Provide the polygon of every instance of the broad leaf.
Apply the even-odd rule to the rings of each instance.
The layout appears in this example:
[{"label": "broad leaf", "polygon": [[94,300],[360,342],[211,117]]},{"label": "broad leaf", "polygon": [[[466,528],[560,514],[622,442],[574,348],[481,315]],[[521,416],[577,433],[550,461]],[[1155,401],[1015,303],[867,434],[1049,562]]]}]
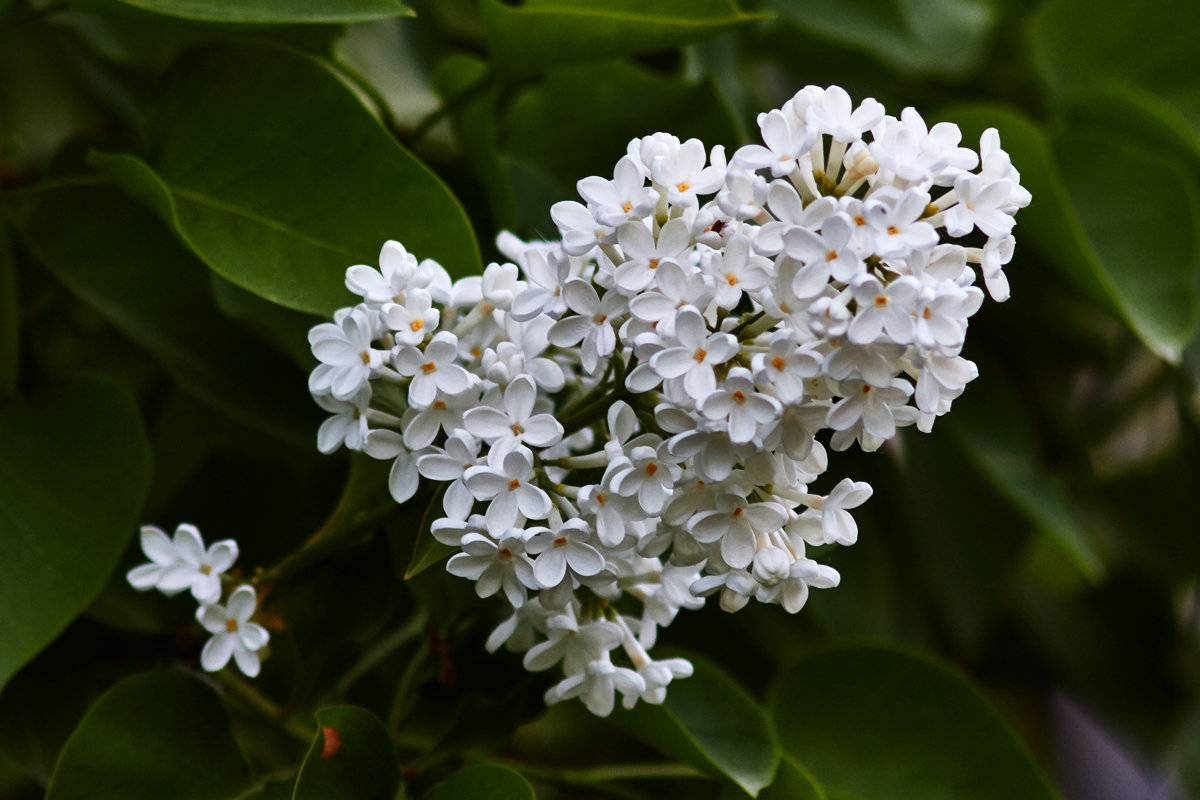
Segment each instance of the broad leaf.
[{"label": "broad leaf", "polygon": [[[984,127],[996,127],[1034,201],[1018,215],[1017,239],[1027,232],[1034,243],[1084,294],[1121,317],[1150,349],[1167,360],[1178,361],[1183,347],[1192,339],[1200,317],[1200,293],[1195,282],[1200,265],[1200,229],[1195,222],[1197,202],[1194,189],[1181,165],[1144,145],[1133,132],[1136,121],[1104,132],[1080,118],[1053,138],[1026,117],[1010,110],[993,107],[971,107],[945,110],[943,117],[957,120],[971,143]],[[1111,191],[1110,181],[1113,164],[1130,174],[1155,175],[1156,189],[1139,194],[1138,203],[1130,203],[1126,194]]]},{"label": "broad leaf", "polygon": [[109,1],[161,14],[195,20],[242,23],[312,23],[359,22],[412,15],[413,11],[398,0],[239,0],[233,3],[220,0],[111,0]]},{"label": "broad leaf", "polygon": [[330,797],[345,800],[392,800],[399,786],[400,778],[399,767],[389,734],[380,721],[370,712],[354,706],[333,706],[317,711],[318,731],[298,776],[293,796],[294,800],[325,800]]},{"label": "broad leaf", "polygon": [[126,393],[110,384],[92,379],[75,379],[31,398],[0,407],[0,546],[0,607],[20,611],[0,616],[0,686],[65,628],[102,589],[134,531],[150,477],[149,451],[135,405]]},{"label": "broad leaf", "polygon": [[209,294],[208,270],[180,245],[151,213],[108,186],[90,186],[40,192],[14,204],[14,218],[29,249],[60,282],[120,330],[155,356],[166,370],[191,392],[249,425],[268,432],[300,448],[311,449],[320,415],[306,392],[305,374],[259,343],[218,311]]},{"label": "broad leaf", "polygon": [[699,137],[709,149],[722,144],[730,154],[739,142],[738,128],[729,109],[710,82],[695,84],[664,77],[626,63],[608,62],[560,69],[516,96],[505,120],[502,149],[526,164],[559,179],[563,188],[558,200],[579,199],[574,191],[577,182],[590,174],[610,178],[617,160],[624,155],[630,138],[650,135],[656,131],[669,131],[683,139]]},{"label": "broad leaf", "polygon": [[494,765],[477,765],[458,771],[436,785],[422,796],[422,800],[534,800],[534,792],[532,786],[518,773],[508,768]]},{"label": "broad leaf", "polygon": [[868,52],[899,71],[918,74],[956,76],[969,72],[979,65],[986,52],[990,34],[1000,15],[995,0],[869,0],[851,3],[829,3],[818,0],[773,0],[770,5],[802,28],[854,48]]},{"label": "broad leaf", "polygon": [[517,9],[495,0],[483,0],[480,8],[493,58],[506,69],[523,72],[564,64],[608,59],[631,54],[668,50],[686,43],[710,37],[733,26],[756,18],[742,13],[731,0],[662,0],[653,4],[632,0],[610,0],[602,4],[587,0],[528,0]]},{"label": "broad leaf", "polygon": [[[1178,120],[1190,128],[1200,147],[1200,51],[1195,44],[1200,35],[1200,18],[1189,0],[1149,0],[1135,4],[1109,0],[1053,0],[1042,5],[1031,19],[1030,36],[1034,61],[1052,92],[1063,97],[1100,84],[1116,83],[1134,86],[1161,102]],[[1154,31],[1152,41],[1141,43],[1130,37],[1130,31]]]},{"label": "broad leaf", "polygon": [[960,674],[927,658],[878,647],[846,647],[814,655],[782,674],[770,700],[783,751],[813,775],[832,797],[860,800],[1013,800],[1051,800],[1056,796],[1028,753],[1001,717]]},{"label": "broad leaf", "polygon": [[734,680],[711,661],[688,654],[695,669],[693,676],[671,682],[665,703],[659,706],[639,702],[632,711],[620,710],[611,718],[617,727],[667,754],[692,764],[705,771],[726,775],[753,796],[772,781],[779,759],[778,746],[768,717],[759,704]]},{"label": "broad leaf", "polygon": [[479,256],[472,229],[457,201],[429,169],[398,145],[338,77],[319,60],[274,46],[226,44],[201,48],[182,60],[156,110],[153,131],[158,153],[150,165],[130,156],[94,156],[92,162],[130,193],[160,213],[189,247],[216,272],[253,293],[286,307],[325,315],[356,300],[343,286],[346,267],[359,263],[377,265],[380,248],[388,239],[397,239],[419,258],[434,258],[458,276],[479,270]]},{"label": "broad leaf", "polygon": [[250,784],[247,766],[231,734],[228,717],[214,691],[197,679],[176,671],[135,675],[117,684],[93,705],[64,747],[49,785],[47,800],[88,800],[101,797],[119,797],[123,800],[232,800],[245,792]]},{"label": "broad leaf", "polygon": [[[774,779],[770,785],[762,790],[758,796],[759,800],[828,800],[827,795],[811,775],[789,758],[782,757]],[[732,792],[726,792],[720,800],[733,800],[737,796]]]}]

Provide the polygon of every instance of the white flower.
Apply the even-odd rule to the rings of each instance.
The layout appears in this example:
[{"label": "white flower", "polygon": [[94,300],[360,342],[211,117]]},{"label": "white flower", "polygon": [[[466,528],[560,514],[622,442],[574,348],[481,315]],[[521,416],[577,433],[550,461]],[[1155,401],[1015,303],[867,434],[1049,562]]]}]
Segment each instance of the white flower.
[{"label": "white flower", "polygon": [[619,226],[631,220],[646,217],[653,210],[658,198],[657,192],[646,186],[643,170],[633,158],[627,155],[619,160],[614,170],[614,179],[609,181],[597,176],[588,177],[578,181],[577,188],[580,195],[586,199],[594,217],[602,225]]},{"label": "white flower", "polygon": [[589,374],[594,373],[600,361],[613,353],[616,341],[615,323],[627,310],[627,300],[617,292],[607,292],[601,299],[592,284],[585,279],[574,278],[567,282],[564,292],[567,304],[576,315],[563,317],[549,331],[549,341],[560,347],[568,347],[582,341],[581,352],[582,365]]},{"label": "white flower", "polygon": [[197,612],[197,620],[213,637],[203,647],[200,658],[202,667],[207,671],[214,672],[223,668],[232,656],[240,670],[249,677],[256,677],[260,670],[260,659],[258,653],[268,642],[269,634],[261,625],[248,621],[256,609],[256,594],[252,587],[244,585],[233,592],[224,606],[217,604],[202,605]]},{"label": "white flower", "polygon": [[545,700],[549,704],[579,696],[591,713],[601,717],[609,716],[615,705],[615,692],[619,691],[623,696],[636,698],[646,690],[645,680],[638,673],[624,667],[616,667],[608,659],[589,662],[584,672],[569,676],[546,692]]},{"label": "white flower", "polygon": [[629,222],[618,228],[618,240],[626,259],[615,271],[615,284],[621,291],[631,295],[646,289],[654,282],[657,269],[667,261],[680,259],[693,245],[688,223],[681,219],[675,219],[666,223],[659,232],[656,240],[643,222]]},{"label": "white flower", "polygon": [[560,441],[564,431],[561,424],[550,414],[533,414],[538,394],[534,382],[527,376],[522,375],[514,379],[503,392],[502,408],[485,405],[470,409],[463,416],[463,426],[473,435],[491,444],[494,452],[506,452],[519,445],[525,445],[536,448],[546,448]]},{"label": "white flower", "polygon": [[503,589],[505,596],[514,608],[518,608],[526,601],[526,589],[538,589],[532,563],[525,554],[525,531],[515,527],[499,537],[499,541],[476,533],[467,533],[461,540],[462,553],[452,556],[447,565],[447,570],[455,575],[476,581],[475,591],[480,598],[488,597]]},{"label": "white flower", "polygon": [[712,150],[712,166],[705,167],[704,144],[697,139],[690,139],[680,145],[676,153],[656,156],[651,169],[654,181],[667,189],[669,203],[678,206],[696,206],[698,194],[709,194],[720,188],[725,176],[724,149],[719,145]]},{"label": "white flower", "polygon": [[816,139],[816,131],[807,125],[793,125],[781,111],[774,110],[765,114],[760,114],[757,120],[765,146],[752,144],[744,146],[735,152],[732,160],[735,165],[752,170],[769,168],[775,178],[781,178],[790,174],[796,166],[797,159],[808,152]]},{"label": "white flower", "polygon": [[719,332],[709,333],[703,317],[693,309],[685,306],[676,315],[674,325],[674,337],[678,344],[664,348],[653,356],[650,363],[655,372],[664,379],[682,379],[685,392],[696,401],[716,390],[714,366],[728,361],[737,351],[737,340],[729,334]]},{"label": "white flower", "polygon": [[876,341],[882,333],[886,334],[889,341],[899,344],[909,344],[915,336],[915,324],[913,316],[913,307],[920,289],[920,284],[910,276],[903,276],[885,286],[874,275],[862,275],[851,284],[851,289],[858,306],[858,311],[849,326],[848,334],[851,341],[857,344],[869,344]]},{"label": "white flower", "polygon": [[711,420],[726,420],[731,441],[735,444],[744,444],[753,440],[760,426],[774,421],[782,410],[778,400],[765,394],[755,391],[753,378],[750,371],[742,367],[731,368],[722,387],[700,401],[699,409],[704,416]]},{"label": "white flower", "polygon": [[472,378],[463,367],[455,363],[458,351],[458,339],[453,333],[442,331],[435,335],[423,350],[411,346],[398,348],[393,358],[394,365],[401,375],[413,377],[409,387],[409,402],[413,407],[428,407],[436,398],[438,390],[453,395],[466,391],[472,385]]},{"label": "white flower", "polygon": [[152,563],[136,567],[127,574],[127,579],[134,588],[141,590],[156,588],[169,595],[188,589],[200,603],[216,602],[221,596],[221,576],[235,563],[238,553],[238,545],[233,539],[220,541],[206,549],[198,529],[193,525],[184,523],[178,526],[172,540],[168,540],[164,532],[154,526],[142,526],[141,531],[141,544],[144,552]]},{"label": "white flower", "polygon": [[364,310],[356,308],[346,313],[338,323],[323,323],[313,327],[308,336],[313,354],[322,362],[310,376],[309,389],[314,394],[332,393],[339,400],[350,400],[382,366],[384,353],[371,346],[376,334],[375,325]]},{"label": "white flower", "polygon": [[313,399],[325,410],[335,414],[323,422],[318,431],[318,450],[326,454],[334,452],[344,444],[349,450],[361,450],[368,431],[367,414],[372,394],[371,386],[367,384],[362,387],[357,394],[347,400],[340,400],[331,395],[315,394]]},{"label": "white flower", "polygon": [[470,467],[464,475],[464,483],[477,500],[491,500],[485,516],[489,532],[494,536],[498,536],[515,524],[519,513],[529,519],[546,519],[552,506],[549,496],[533,480],[533,455],[526,447],[518,446],[487,466]]},{"label": "white flower", "polygon": [[416,345],[422,342],[427,335],[432,335],[437,329],[440,319],[440,311],[432,307],[432,299],[428,292],[421,289],[411,289],[406,294],[403,303],[388,303],[383,306],[382,311],[385,320],[397,342],[408,345]]}]

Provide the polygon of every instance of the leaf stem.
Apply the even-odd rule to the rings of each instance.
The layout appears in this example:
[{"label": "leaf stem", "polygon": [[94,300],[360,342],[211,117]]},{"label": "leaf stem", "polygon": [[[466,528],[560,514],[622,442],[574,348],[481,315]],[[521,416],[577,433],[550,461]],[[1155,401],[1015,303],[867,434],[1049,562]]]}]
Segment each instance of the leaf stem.
[{"label": "leaf stem", "polygon": [[261,693],[259,690],[227,669],[214,674],[215,679],[229,694],[234,696],[243,703],[279,725],[284,730],[306,744],[311,742],[315,733],[314,728],[289,717],[281,707]]}]

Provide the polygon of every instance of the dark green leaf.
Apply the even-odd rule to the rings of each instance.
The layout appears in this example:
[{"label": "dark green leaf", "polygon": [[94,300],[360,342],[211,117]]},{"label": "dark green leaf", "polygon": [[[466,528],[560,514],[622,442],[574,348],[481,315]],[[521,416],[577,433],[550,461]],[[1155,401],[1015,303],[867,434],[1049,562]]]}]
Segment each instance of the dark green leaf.
[{"label": "dark green leaf", "polygon": [[657,131],[669,131],[682,139],[698,137],[710,148],[719,144],[725,146],[729,154],[738,144],[738,128],[729,110],[711,83],[692,84],[660,76],[626,63],[610,62],[555,70],[540,83],[520,93],[512,103],[505,125],[504,151],[562,182],[561,199],[575,199],[575,182],[591,174],[609,177],[631,138],[649,135]]},{"label": "dark green leaf", "polygon": [[[1053,0],[1042,5],[1032,17],[1030,30],[1033,56],[1043,78],[1055,94],[1066,96],[1098,85],[1115,83],[1136,86],[1159,100],[1168,111],[1192,130],[1200,145],[1200,51],[1195,45],[1200,35],[1200,20],[1189,0],[1149,0],[1135,5],[1109,0],[1097,4],[1086,0]],[[1154,31],[1151,39],[1139,39],[1137,31]]]},{"label": "dark green leaf", "polygon": [[291,308],[326,315],[355,299],[344,287],[344,269],[356,263],[376,264],[380,248],[387,239],[397,239],[419,258],[434,258],[458,276],[479,270],[479,256],[473,233],[459,203],[433,173],[396,143],[352,93],[321,61],[276,47],[229,44],[200,48],[178,65],[155,117],[158,154],[152,167],[130,156],[95,156],[92,161],[131,194],[151,206],[215,272],[259,296]]},{"label": "dark green leaf", "polygon": [[742,13],[731,0],[662,0],[653,4],[632,0],[610,0],[602,4],[587,0],[529,0],[516,9],[496,0],[483,0],[481,11],[493,57],[505,68],[519,73],[562,64],[609,59],[625,55],[666,50],[711,36],[730,27],[757,18]]},{"label": "dark green leaf", "polygon": [[0,532],[0,607],[21,611],[0,616],[0,686],[56,636],[100,591],[134,531],[148,483],[150,469],[148,448],[135,405],[126,393],[107,383],[91,379],[79,379],[64,383],[39,395],[0,408]]},{"label": "dark green leaf", "polygon": [[851,3],[828,3],[817,0],[773,0],[771,6],[803,28],[860,50],[872,53],[893,68],[903,72],[933,75],[958,76],[973,70],[985,54],[990,34],[999,16],[996,3],[991,0],[869,0]]},{"label": "dark green leaf", "polygon": [[[812,776],[787,757],[782,757],[774,779],[770,785],[762,790],[758,796],[759,800],[827,800],[827,795]],[[733,800],[734,795],[728,792],[728,800]]]},{"label": "dark green leaf", "polygon": [[[1195,281],[1200,264],[1195,192],[1183,166],[1141,143],[1128,127],[1101,130],[1081,117],[1063,133],[1050,139],[1034,122],[1011,110],[994,107],[972,107],[947,110],[944,117],[958,121],[970,142],[984,127],[995,127],[1034,199],[1030,207],[1019,212],[1018,238],[1027,231],[1035,245],[1088,297],[1121,317],[1151,350],[1170,361],[1177,361],[1200,321],[1200,294]],[[1111,175],[1117,163],[1123,175],[1154,175],[1155,189],[1141,193],[1137,203],[1129,203],[1126,194],[1111,191]],[[1009,270],[1020,270],[1019,255]]]},{"label": "dark green leaf", "polygon": [[159,672],[129,677],[115,686],[93,705],[63,749],[47,792],[47,800],[80,800],[109,797],[125,800],[232,800],[249,788],[249,774],[242,755],[232,737],[227,716],[214,692],[198,679],[178,672]]},{"label": "dark green leaf", "polygon": [[258,343],[217,311],[209,293],[208,270],[177,243],[153,215],[108,186],[91,186],[40,192],[14,204],[13,216],[28,247],[60,282],[150,353],[189,391],[247,424],[270,433],[300,448],[312,448],[319,416],[307,393],[304,373]]},{"label": "dark green leaf", "polygon": [[458,771],[436,785],[422,796],[422,800],[534,800],[533,788],[520,774],[508,768],[494,765],[477,765]]},{"label": "dark green leaf", "polygon": [[1071,501],[1061,476],[1052,474],[1038,461],[1038,445],[1029,415],[1017,390],[993,369],[981,382],[987,382],[955,405],[954,412],[938,425],[946,427],[968,462],[975,466],[996,490],[1018,509],[1075,569],[1089,580],[1096,581],[1103,577],[1104,569],[1090,532],[1079,523],[1071,509]]},{"label": "dark green leaf", "polygon": [[771,706],[783,751],[810,772],[831,796],[868,800],[928,800],[940,798],[959,800],[1053,800],[1054,792],[1003,719],[961,675],[924,657],[876,647],[846,647],[812,656],[782,675],[772,695]]},{"label": "dark green leaf", "polygon": [[711,661],[688,654],[696,670],[691,677],[672,681],[664,704],[660,707],[641,702],[631,711],[621,710],[614,713],[613,722],[620,729],[669,755],[692,764],[709,773],[715,772],[726,775],[753,796],[772,782],[779,759],[778,746],[768,716],[744,688]]},{"label": "dark green leaf", "polygon": [[245,23],[305,23],[360,22],[413,14],[412,10],[397,0],[239,0],[235,2],[224,2],[220,0],[113,0],[122,4],[161,14],[196,20]]},{"label": "dark green leaf", "polygon": [[449,557],[455,552],[454,548],[437,541],[431,533],[431,524],[442,515],[442,502],[448,483],[443,483],[438,488],[426,508],[416,538],[408,565],[403,574],[405,580],[411,579],[430,567]]},{"label": "dark green leaf", "polygon": [[20,320],[16,266],[13,255],[8,225],[0,217],[0,402],[8,399],[15,395],[19,377],[20,341]]},{"label": "dark green leaf", "polygon": [[399,767],[389,734],[380,721],[368,711],[354,706],[335,706],[319,710],[316,715],[319,729],[298,776],[293,800],[327,800],[332,797],[341,800],[393,800],[399,786],[400,776]]}]

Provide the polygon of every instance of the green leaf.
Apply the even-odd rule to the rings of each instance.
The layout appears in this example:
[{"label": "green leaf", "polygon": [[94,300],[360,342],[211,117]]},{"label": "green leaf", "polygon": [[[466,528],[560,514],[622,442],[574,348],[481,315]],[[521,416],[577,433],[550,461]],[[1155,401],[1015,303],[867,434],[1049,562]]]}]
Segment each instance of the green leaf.
[{"label": "green leaf", "polygon": [[[1082,127],[1055,138],[1055,148],[1067,192],[1106,277],[1108,286],[1131,327],[1158,356],[1178,364],[1184,347],[1194,338],[1200,319],[1200,289],[1196,283],[1200,268],[1200,206],[1193,185],[1182,176],[1180,166],[1131,140],[1108,136]],[[1135,203],[1123,192],[1112,191],[1112,171],[1119,163],[1122,174],[1133,176],[1152,176],[1154,190],[1141,193]]]},{"label": "green leaf", "polygon": [[[827,800],[827,795],[811,775],[790,758],[782,757],[774,779],[770,785],[762,790],[758,796],[759,800]],[[731,792],[728,800],[733,800]]]},{"label": "green leaf", "polygon": [[862,0],[852,3],[830,3],[819,0],[774,0],[769,5],[804,29],[857,49],[871,53],[893,68],[902,72],[926,75],[960,76],[975,70],[986,52],[991,32],[1000,16],[993,0]]},{"label": "green leaf", "polygon": [[784,752],[809,771],[832,797],[860,800],[1051,800],[1056,796],[1032,759],[1001,717],[960,674],[927,658],[880,647],[845,647],[814,655],[782,674],[769,702]]},{"label": "green leaf", "polygon": [[[1200,266],[1195,190],[1181,165],[1142,143],[1131,127],[1100,129],[1082,117],[1052,138],[1028,118],[1007,108],[972,106],[945,110],[942,117],[958,121],[970,143],[984,127],[996,127],[1034,201],[1018,214],[1018,239],[1027,232],[1034,243],[1086,296],[1121,318],[1153,352],[1175,363],[1200,322],[1200,291],[1195,280]],[[1127,194],[1112,191],[1111,179],[1117,163],[1123,176],[1153,176],[1154,189],[1139,193],[1137,203],[1129,203]],[[1008,269],[1011,275],[1020,271],[1019,254]]]},{"label": "green leaf", "polygon": [[383,242],[395,238],[419,258],[434,258],[457,276],[479,271],[478,245],[462,208],[435,174],[395,142],[341,80],[319,60],[274,46],[225,44],[199,48],[177,65],[155,113],[154,139],[159,145],[152,166],[131,156],[92,156],[92,162],[128,192],[158,212],[194,252],[218,274],[253,293],[284,306],[325,316],[355,299],[344,287],[344,269],[357,263],[376,264]]},{"label": "green leaf", "polygon": [[335,706],[321,709],[316,714],[319,729],[298,776],[293,796],[294,800],[327,800],[332,797],[341,800],[393,800],[400,783],[399,767],[389,734],[381,722],[370,712],[354,706]]},{"label": "green leaf", "polygon": [[457,550],[438,541],[431,534],[431,524],[442,515],[442,502],[448,483],[442,483],[430,500],[423,515],[413,548],[412,555],[403,574],[404,580],[409,580],[434,565],[449,557]]},{"label": "green leaf", "polygon": [[1039,444],[1021,396],[1014,386],[993,370],[989,370],[985,384],[955,404],[954,413],[938,424],[946,427],[963,455],[1013,507],[1020,511],[1072,566],[1089,581],[1096,582],[1103,577],[1105,569],[1092,538],[1076,518],[1062,477],[1050,473],[1037,459]]},{"label": "green leaf", "polygon": [[422,796],[422,800],[534,800],[533,787],[518,773],[505,767],[493,765],[476,765],[456,772],[432,788]]},{"label": "green leaf", "polygon": [[149,481],[150,468],[148,447],[133,399],[115,386],[93,379],[75,379],[27,399],[0,408],[0,537],[0,608],[22,610],[0,616],[0,686],[62,631],[100,592],[133,533]]},{"label": "green leaf", "polygon": [[94,704],[63,748],[48,790],[46,800],[81,800],[108,796],[125,800],[231,800],[249,789],[249,771],[230,731],[229,721],[215,693],[198,679],[179,672],[160,672],[133,676],[118,683]]},{"label": "green leaf", "polygon": [[16,270],[8,225],[0,217],[0,403],[15,395],[19,377],[20,343],[20,319]]},{"label": "green leaf", "polygon": [[311,448],[319,416],[307,393],[304,373],[258,343],[219,312],[212,301],[208,283],[209,271],[178,243],[153,215],[109,186],[62,188],[38,193],[14,202],[12,214],[28,247],[53,276],[116,327],[155,356],[165,369],[192,393],[246,423],[304,449]]},{"label": "green leaf", "polygon": [[195,20],[242,23],[313,23],[360,22],[413,15],[412,10],[397,0],[239,0],[235,2],[224,2],[220,0],[111,0],[121,4],[160,14]]},{"label": "green leaf", "polygon": [[632,54],[670,50],[687,43],[707,38],[731,27],[764,16],[743,14],[731,0],[664,0],[651,4],[635,0],[610,0],[602,4],[589,0],[529,0],[516,9],[496,0],[483,0],[480,10],[494,60],[504,68],[516,72],[527,72],[563,64],[610,59]]},{"label": "green leaf", "polygon": [[716,665],[706,659],[689,654],[695,669],[691,677],[672,681],[664,705],[658,706],[640,702],[633,710],[618,710],[611,719],[618,728],[667,754],[698,767],[706,772],[726,775],[752,796],[771,783],[779,760],[778,746],[767,714],[745,689]]},{"label": "green leaf", "polygon": [[721,143],[730,153],[739,141],[738,128],[731,112],[710,81],[694,84],[661,76],[621,61],[559,69],[515,97],[505,121],[502,150],[560,180],[564,190],[559,199],[575,198],[575,182],[589,175],[611,176],[616,161],[625,154],[629,139],[666,129],[683,139],[697,136],[709,148]]},{"label": "green leaf", "polygon": [[[1108,0],[1098,4],[1089,0],[1052,0],[1041,5],[1030,21],[1031,48],[1035,64],[1054,95],[1065,96],[1102,84],[1121,84],[1135,86],[1155,97],[1194,132],[1200,136],[1200,51],[1194,46],[1200,35],[1200,20],[1189,0],[1155,0],[1134,4]],[[1154,31],[1152,39],[1141,39],[1130,32]]]}]

